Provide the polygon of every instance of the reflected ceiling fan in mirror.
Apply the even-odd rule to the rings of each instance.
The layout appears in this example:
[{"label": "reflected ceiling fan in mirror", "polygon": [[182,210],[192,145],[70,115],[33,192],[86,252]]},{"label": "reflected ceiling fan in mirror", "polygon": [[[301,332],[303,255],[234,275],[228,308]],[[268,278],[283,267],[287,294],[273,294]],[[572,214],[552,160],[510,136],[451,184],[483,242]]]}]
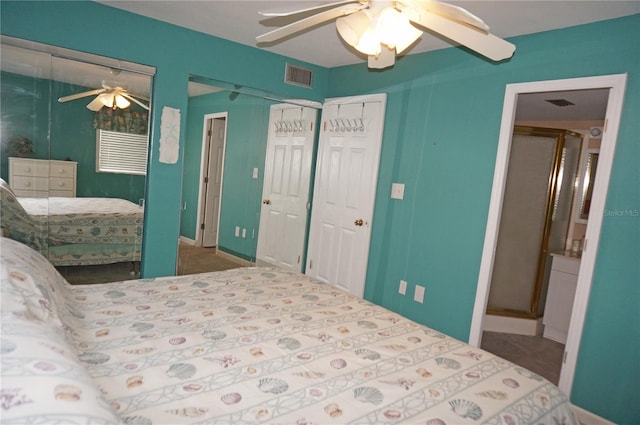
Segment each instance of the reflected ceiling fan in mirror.
[{"label": "reflected ceiling fan in mirror", "polygon": [[95,112],[99,111],[102,107],[125,109],[129,107],[132,101],[148,111],[150,107],[140,100],[148,101],[148,99],[129,93],[125,88],[118,86],[115,80],[120,73],[120,70],[111,68],[111,72],[114,76],[114,86],[108,85],[107,81],[102,81],[102,88],[66,96],[61,97],[57,100],[62,103],[95,95],[97,97],[87,104],[87,108]]},{"label": "reflected ceiling fan in mirror", "polygon": [[336,18],[337,31],[345,42],[360,52],[367,55],[369,68],[382,69],[394,65],[396,55],[400,55],[418,40],[424,31],[436,33],[455,43],[462,45],[493,61],[499,61],[510,58],[516,49],[514,45],[490,33],[488,25],[481,19],[461,7],[431,0],[345,0],[296,10],[262,11],[261,15],[269,17],[293,17],[297,15],[306,14],[303,18],[257,37],[257,43],[272,43]]}]

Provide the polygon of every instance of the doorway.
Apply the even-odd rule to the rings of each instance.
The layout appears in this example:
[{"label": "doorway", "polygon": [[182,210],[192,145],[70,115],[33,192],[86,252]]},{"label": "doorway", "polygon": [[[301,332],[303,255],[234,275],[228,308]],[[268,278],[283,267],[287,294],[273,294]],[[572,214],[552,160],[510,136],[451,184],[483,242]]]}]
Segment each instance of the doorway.
[{"label": "doorway", "polygon": [[626,74],[513,84],[506,85],[502,121],[484,245],[469,339],[470,344],[480,346],[495,257],[499,226],[502,210],[507,171],[512,139],[512,132],[515,120],[517,100],[520,94],[576,90],[607,89],[609,94],[606,106],[605,123],[603,131],[598,166],[590,208],[590,217],[586,230],[573,305],[558,386],[564,392],[570,395],[577,361],[579,347],[583,329],[595,263],[605,203],[611,172],[621,114],[626,83]]},{"label": "doorway", "polygon": [[204,116],[202,150],[200,174],[200,187],[198,205],[198,224],[196,239],[198,246],[207,247],[217,247],[218,241],[222,186],[224,167],[224,159],[227,129],[227,113],[208,114]]}]

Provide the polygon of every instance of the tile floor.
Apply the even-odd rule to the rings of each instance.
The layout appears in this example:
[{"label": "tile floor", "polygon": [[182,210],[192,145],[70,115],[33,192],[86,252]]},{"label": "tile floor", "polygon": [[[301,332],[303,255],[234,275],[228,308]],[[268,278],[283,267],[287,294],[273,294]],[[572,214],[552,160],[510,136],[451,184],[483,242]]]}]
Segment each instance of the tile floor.
[{"label": "tile floor", "polygon": [[556,385],[559,380],[560,372],[564,350],[564,345],[541,336],[530,336],[484,331],[482,339],[481,348],[528,369],[544,377]]}]

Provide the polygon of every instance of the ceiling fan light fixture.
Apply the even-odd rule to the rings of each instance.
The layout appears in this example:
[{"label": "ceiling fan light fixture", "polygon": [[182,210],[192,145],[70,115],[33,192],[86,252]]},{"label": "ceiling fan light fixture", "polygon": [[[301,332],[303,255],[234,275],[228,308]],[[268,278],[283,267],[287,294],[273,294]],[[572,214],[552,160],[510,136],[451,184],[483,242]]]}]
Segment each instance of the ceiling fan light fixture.
[{"label": "ceiling fan light fixture", "polygon": [[386,7],[379,13],[376,24],[376,32],[381,43],[385,44],[390,48],[395,48],[397,54],[400,54],[416,41],[423,33],[411,24],[407,16],[392,7]]},{"label": "ceiling fan light fixture", "polygon": [[114,97],[112,93],[103,93],[98,96],[98,97],[103,105],[109,108],[113,108]]},{"label": "ceiling fan light fixture", "polygon": [[114,108],[125,109],[130,106],[130,102],[124,97],[120,94],[108,93],[102,93],[98,97],[103,105],[109,108]]},{"label": "ceiling fan light fixture", "polygon": [[368,28],[361,36],[358,44],[355,48],[362,53],[371,56],[376,56],[380,54],[381,50],[380,41],[377,36],[376,32],[372,28]]},{"label": "ceiling fan light fixture", "polygon": [[114,98],[117,108],[124,109],[128,108],[130,106],[130,102],[125,98],[121,95],[119,94],[114,97]]},{"label": "ceiling fan light fixture", "polygon": [[355,13],[336,19],[336,27],[340,36],[344,39],[344,41],[353,47],[357,47],[362,36],[371,24],[368,14],[364,13]]}]

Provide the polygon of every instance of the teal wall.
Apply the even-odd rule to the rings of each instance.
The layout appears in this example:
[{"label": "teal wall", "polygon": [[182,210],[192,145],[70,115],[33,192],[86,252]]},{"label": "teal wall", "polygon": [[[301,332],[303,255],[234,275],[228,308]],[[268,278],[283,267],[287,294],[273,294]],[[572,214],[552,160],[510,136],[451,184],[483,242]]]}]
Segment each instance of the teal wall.
[{"label": "teal wall", "polygon": [[96,172],[96,131],[93,125],[94,113],[86,108],[87,101],[78,100],[62,104],[54,100],[61,96],[85,91],[93,88],[77,86],[43,79],[26,77],[12,73],[2,72],[0,76],[2,83],[0,118],[2,122],[0,138],[2,149],[0,165],[2,179],[8,180],[8,159],[10,155],[5,149],[7,141],[15,136],[27,137],[34,143],[34,158],[41,159],[67,160],[77,161],[77,183],[76,194],[80,197],[110,197],[127,199],[136,203],[144,197],[145,176]]},{"label": "teal wall", "polygon": [[[329,96],[342,96],[386,91],[388,97],[378,190],[367,279],[366,298],[425,324],[464,340],[468,338],[485,233],[500,125],[505,86],[510,83],[628,73],[625,102],[607,201],[591,294],[571,397],[575,404],[618,423],[640,423],[640,360],[640,152],[640,50],[634,40],[640,40],[640,15],[615,20],[514,38],[517,49],[514,57],[506,63],[492,64],[459,48],[402,58],[392,70],[380,73],[365,72],[365,64],[331,69]],[[417,283],[427,288],[423,305],[397,293],[399,279],[409,281],[409,294]],[[391,182],[405,182],[405,200],[389,200]]]},{"label": "teal wall", "polygon": [[[200,165],[202,152],[202,137],[204,116],[210,113],[227,112],[227,127],[224,176],[222,192],[222,207],[220,218],[219,248],[248,260],[255,260],[262,190],[268,128],[269,107],[273,102],[256,96],[236,95],[230,96],[230,92],[223,91],[213,94],[189,98],[186,138],[185,137],[185,164],[190,164],[184,168],[182,199],[186,206],[182,213],[181,222],[181,235],[194,239],[197,225],[197,209]],[[235,237],[234,232],[236,225],[247,230],[247,238]],[[258,179],[252,178],[253,168],[259,168]]]},{"label": "teal wall", "polygon": [[[640,16],[514,38],[518,52],[508,63],[491,64],[458,47],[402,58],[391,71],[369,72],[363,64],[328,70],[305,64],[315,69],[315,87],[311,91],[282,84],[285,58],[92,3],[80,2],[0,2],[1,33],[14,36],[155,66],[152,143],[146,196],[147,204],[143,257],[144,276],[170,275],[175,272],[183,166],[158,162],[159,116],[164,105],[182,109],[184,139],[187,109],[186,89],[189,73],[320,101],[326,97],[383,92],[389,93],[367,282],[366,297],[413,319],[464,340],[468,337],[489,203],[505,85],[511,83],[607,74],[628,73],[627,91],[613,173],[606,204],[607,211],[639,211],[640,203],[639,95],[640,53],[634,40],[640,39]],[[640,331],[640,216],[608,214],[604,219],[592,290],[571,398],[575,404],[617,423],[639,423]],[[420,305],[396,294],[399,279],[426,286],[425,304]],[[404,201],[389,200],[391,182],[404,182],[406,188]],[[94,16],[119,22],[119,32],[95,25]],[[184,162],[185,170],[194,164]]]}]

